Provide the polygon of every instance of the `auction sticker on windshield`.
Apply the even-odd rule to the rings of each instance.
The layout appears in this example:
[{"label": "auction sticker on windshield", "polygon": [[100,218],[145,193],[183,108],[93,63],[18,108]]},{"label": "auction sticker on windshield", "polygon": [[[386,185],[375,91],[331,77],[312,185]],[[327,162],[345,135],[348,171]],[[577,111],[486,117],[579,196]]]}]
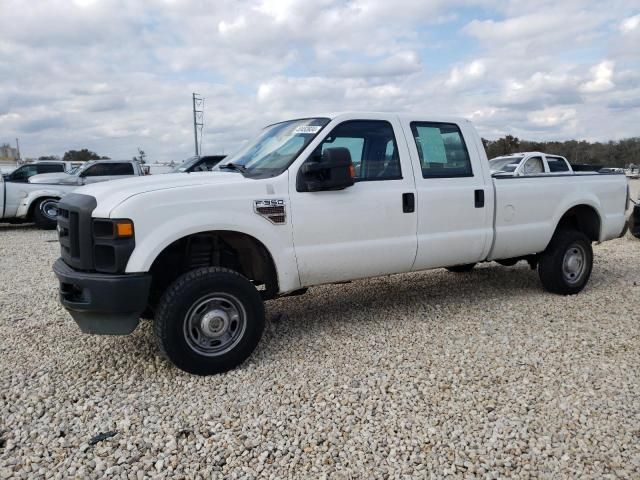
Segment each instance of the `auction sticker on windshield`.
[{"label": "auction sticker on windshield", "polygon": [[304,126],[299,126],[294,129],[293,133],[296,134],[314,134],[318,133],[321,129],[323,127],[319,126],[307,125],[302,125]]}]

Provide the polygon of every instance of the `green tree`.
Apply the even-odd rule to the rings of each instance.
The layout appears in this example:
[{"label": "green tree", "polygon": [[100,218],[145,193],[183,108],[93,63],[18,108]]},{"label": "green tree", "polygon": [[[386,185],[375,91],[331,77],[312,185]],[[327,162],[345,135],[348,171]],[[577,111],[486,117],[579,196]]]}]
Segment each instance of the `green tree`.
[{"label": "green tree", "polygon": [[488,158],[520,152],[535,151],[564,156],[573,164],[587,164],[603,166],[624,168],[631,164],[640,164],[640,137],[634,137],[605,143],[597,142],[589,142],[585,140],[549,141],[535,141],[521,140],[510,135],[494,140],[482,139]]},{"label": "green tree", "polygon": [[101,156],[94,152],[85,148],[80,150],[70,150],[65,153],[63,157],[63,161],[78,162],[84,162],[92,160],[109,159],[109,157],[105,156]]}]

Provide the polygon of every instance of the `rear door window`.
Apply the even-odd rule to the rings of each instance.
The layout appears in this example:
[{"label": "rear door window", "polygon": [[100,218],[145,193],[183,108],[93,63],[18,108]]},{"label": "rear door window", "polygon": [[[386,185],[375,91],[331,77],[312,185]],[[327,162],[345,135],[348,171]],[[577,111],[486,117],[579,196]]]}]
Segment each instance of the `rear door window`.
[{"label": "rear door window", "polygon": [[112,176],[127,175],[134,175],[133,166],[131,163],[108,163],[104,164],[108,173],[106,175]]},{"label": "rear door window", "polygon": [[553,173],[556,172],[568,172],[570,171],[569,167],[567,163],[563,158],[557,157],[552,157],[546,156],[549,171]]},{"label": "rear door window", "polygon": [[473,175],[469,154],[461,132],[458,126],[454,124],[426,122],[411,122],[411,128],[420,161],[423,178],[469,177]]},{"label": "rear door window", "polygon": [[544,166],[543,161],[541,157],[530,157],[526,162],[523,167],[523,175],[534,175],[544,173]]},{"label": "rear door window", "polygon": [[82,176],[105,176],[109,175],[105,167],[105,164],[95,164],[86,169],[83,173]]},{"label": "rear door window", "polygon": [[44,165],[38,165],[38,173],[49,173],[62,172],[65,170],[64,169],[63,165],[59,164],[46,164]]}]

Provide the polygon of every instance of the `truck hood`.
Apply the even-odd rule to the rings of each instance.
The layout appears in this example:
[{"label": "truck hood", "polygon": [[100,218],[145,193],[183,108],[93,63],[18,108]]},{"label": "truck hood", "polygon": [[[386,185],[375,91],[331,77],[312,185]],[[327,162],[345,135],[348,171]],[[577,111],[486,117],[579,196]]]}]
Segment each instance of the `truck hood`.
[{"label": "truck hood", "polygon": [[74,185],[78,185],[78,177],[74,175],[70,175],[66,173],[46,173],[34,175],[29,178],[29,183],[42,184],[57,184]]},{"label": "truck hood", "polygon": [[89,195],[95,197],[98,205],[94,213],[94,217],[108,217],[112,209],[131,197],[160,190],[176,189],[201,185],[224,185],[241,184],[255,181],[235,172],[204,172],[200,173],[182,173],[155,175],[129,178],[87,185],[74,190],[74,193]]}]

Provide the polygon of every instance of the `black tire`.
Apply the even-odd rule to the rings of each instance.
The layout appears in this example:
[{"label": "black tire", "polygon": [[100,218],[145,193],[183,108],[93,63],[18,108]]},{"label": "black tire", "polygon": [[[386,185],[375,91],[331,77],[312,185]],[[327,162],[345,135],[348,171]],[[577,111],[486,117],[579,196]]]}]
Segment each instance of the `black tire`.
[{"label": "black tire", "polygon": [[630,217],[628,226],[629,230],[633,236],[640,239],[640,204],[634,205],[632,213]]},{"label": "black tire", "polygon": [[265,320],[264,305],[258,291],[250,281],[235,271],[217,267],[207,267],[193,270],[181,276],[170,285],[160,299],[155,314],[154,329],[161,351],[179,368],[192,374],[207,375],[225,372],[243,363],[255,349],[263,333]]},{"label": "black tire", "polygon": [[545,290],[556,294],[569,295],[577,294],[582,290],[589,280],[593,264],[593,255],[591,242],[587,236],[580,231],[563,229],[555,233],[548,247],[540,256],[538,267],[539,276]]},{"label": "black tire", "polygon": [[477,263],[471,263],[473,264],[456,265],[458,266],[446,267],[447,271],[455,273],[466,273],[472,271],[476,264]]},{"label": "black tire", "polygon": [[35,225],[40,229],[49,230],[55,229],[57,225],[57,213],[54,215],[51,214],[51,206],[58,203],[58,199],[52,198],[45,198],[37,200],[33,210],[33,217]]},{"label": "black tire", "polygon": [[155,314],[153,310],[148,306],[147,306],[144,311],[140,314],[140,318],[143,320],[147,320],[152,321],[154,320]]}]

